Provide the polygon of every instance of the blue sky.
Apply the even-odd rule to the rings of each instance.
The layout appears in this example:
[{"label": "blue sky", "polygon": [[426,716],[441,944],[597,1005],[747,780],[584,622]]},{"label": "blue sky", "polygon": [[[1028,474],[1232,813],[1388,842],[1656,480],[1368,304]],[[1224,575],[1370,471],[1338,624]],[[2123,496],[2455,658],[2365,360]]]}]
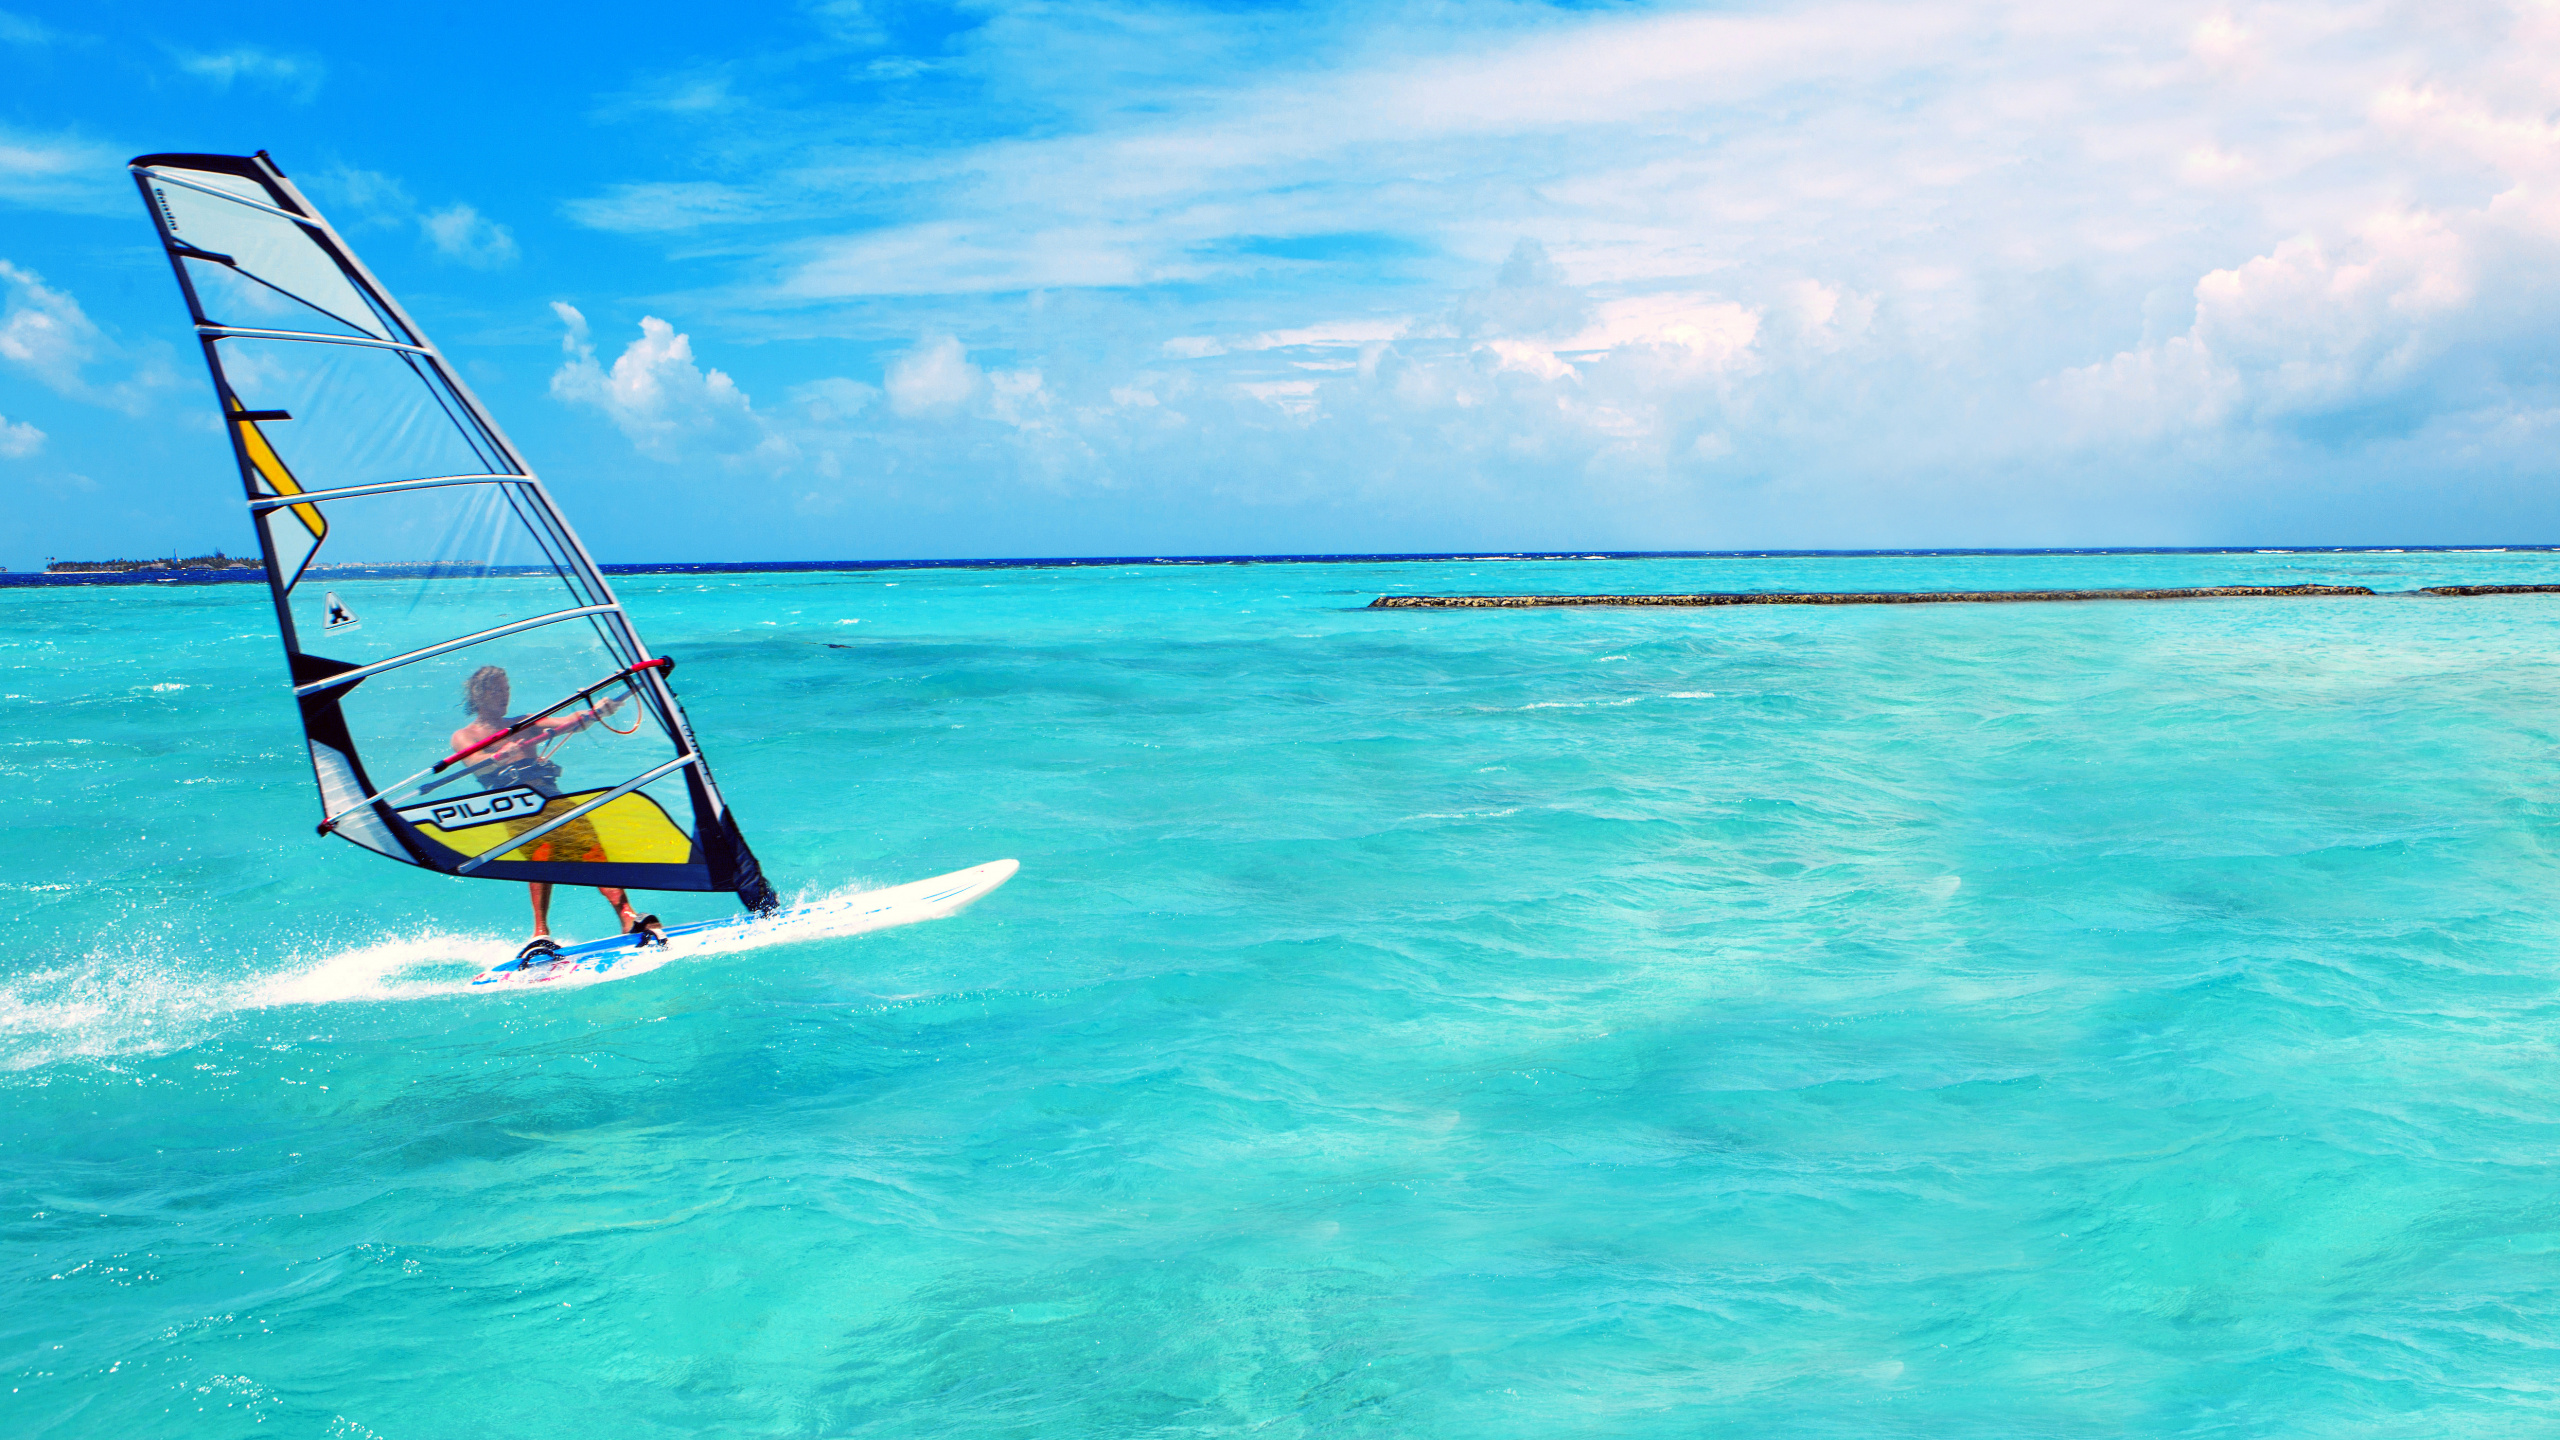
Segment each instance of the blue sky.
[{"label": "blue sky", "polygon": [[757,7],[16,5],[0,35],[0,565],[250,543],[179,302],[121,162],[146,150],[272,151],[461,366],[606,560],[1485,549],[2560,542],[2553,266],[2560,221],[2560,12],[2547,4],[1292,5],[823,3]]}]

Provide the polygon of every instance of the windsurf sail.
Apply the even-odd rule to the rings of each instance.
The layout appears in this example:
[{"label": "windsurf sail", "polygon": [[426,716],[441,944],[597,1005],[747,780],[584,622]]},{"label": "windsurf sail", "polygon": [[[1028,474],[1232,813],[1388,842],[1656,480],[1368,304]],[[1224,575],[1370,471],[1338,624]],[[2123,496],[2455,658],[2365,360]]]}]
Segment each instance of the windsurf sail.
[{"label": "windsurf sail", "polygon": [[[255,525],[324,812],[319,830],[412,866],[476,878],[735,893],[753,910],[771,910],[776,899],[729,811],[668,678],[673,662],[652,654],[547,490],[448,362],[271,158],[155,153],[130,163],[193,320]],[[378,787],[375,772],[408,776]]]}]

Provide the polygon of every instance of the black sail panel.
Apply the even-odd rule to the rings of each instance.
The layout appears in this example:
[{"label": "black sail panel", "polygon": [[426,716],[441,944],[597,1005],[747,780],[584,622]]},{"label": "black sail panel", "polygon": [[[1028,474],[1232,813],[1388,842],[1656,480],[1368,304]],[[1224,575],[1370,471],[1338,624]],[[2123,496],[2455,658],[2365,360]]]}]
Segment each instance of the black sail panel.
[{"label": "black sail panel", "polygon": [[131,165],[195,323],[261,545],[323,807],[322,830],[390,858],[452,875],[674,890],[734,890],[754,909],[774,899],[726,806],[666,675],[541,484],[451,368],[312,205],[263,154],[257,156],[145,155]]}]

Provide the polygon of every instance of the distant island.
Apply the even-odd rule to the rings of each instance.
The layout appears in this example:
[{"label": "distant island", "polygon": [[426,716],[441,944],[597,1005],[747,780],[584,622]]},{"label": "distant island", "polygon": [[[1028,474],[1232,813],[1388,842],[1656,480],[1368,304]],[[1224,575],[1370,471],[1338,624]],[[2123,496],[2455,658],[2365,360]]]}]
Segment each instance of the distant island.
[{"label": "distant island", "polygon": [[157,570],[179,571],[186,570],[263,569],[264,563],[262,559],[229,557],[218,551],[210,555],[193,557],[170,557],[145,560],[116,559],[99,561],[49,561],[45,569],[48,574],[100,573],[120,573]]}]

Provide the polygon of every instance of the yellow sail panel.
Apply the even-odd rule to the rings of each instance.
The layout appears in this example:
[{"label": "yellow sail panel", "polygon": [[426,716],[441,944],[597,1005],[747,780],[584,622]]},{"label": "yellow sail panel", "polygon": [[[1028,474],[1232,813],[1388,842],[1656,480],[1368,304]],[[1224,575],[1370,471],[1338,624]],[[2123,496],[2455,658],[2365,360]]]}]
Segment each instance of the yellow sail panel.
[{"label": "yellow sail panel", "polygon": [[[499,858],[511,862],[545,863],[686,864],[692,857],[692,841],[648,795],[636,791],[620,797]],[[601,790],[550,798],[538,813],[502,813],[486,819],[492,806],[472,803],[490,797],[474,797],[442,806],[421,806],[401,811],[431,839],[471,858],[502,848],[519,836],[595,798]],[[522,805],[495,804],[496,811],[523,810]],[[442,807],[453,812],[442,818],[432,813]],[[452,822],[454,829],[436,822],[439,817]]]},{"label": "yellow sail panel", "polygon": [[[303,488],[269,443],[256,422],[245,418],[235,418],[245,450],[255,473],[271,494],[281,496],[303,494]],[[304,504],[287,507],[302,523],[316,543],[327,535],[327,523],[317,505]],[[236,413],[243,410],[235,398],[230,404]]]},{"label": "yellow sail panel", "polygon": [[[327,534],[329,524],[317,505],[303,504],[281,507],[262,516],[274,544],[286,586],[292,587]],[[236,396],[228,402],[229,415],[238,433],[242,453],[256,483],[269,495],[288,496],[306,492]],[[288,515],[301,533],[295,534],[279,521]]]}]

